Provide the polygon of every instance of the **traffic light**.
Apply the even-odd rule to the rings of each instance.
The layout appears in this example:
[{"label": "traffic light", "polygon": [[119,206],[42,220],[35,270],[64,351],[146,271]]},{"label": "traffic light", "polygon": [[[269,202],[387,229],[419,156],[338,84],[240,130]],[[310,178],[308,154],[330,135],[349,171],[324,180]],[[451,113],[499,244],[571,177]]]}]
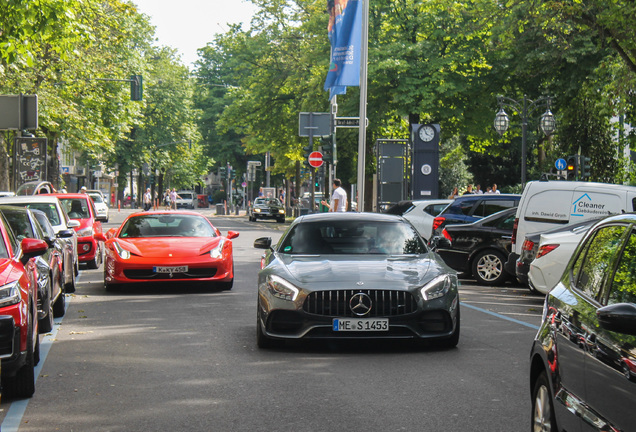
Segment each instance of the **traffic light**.
[{"label": "traffic light", "polygon": [[579,156],[577,155],[572,155],[568,157],[567,162],[567,180],[577,180],[579,169]]},{"label": "traffic light", "polygon": [[335,157],[335,147],[334,143],[335,141],[335,137],[332,133],[332,135],[321,137],[321,152],[323,156],[323,161],[329,163],[334,163]]},{"label": "traffic light", "polygon": [[581,179],[585,180],[589,180],[591,175],[590,166],[590,158],[588,157],[582,157],[581,163],[582,161],[581,174]]},{"label": "traffic light", "polygon": [[226,168],[227,167],[223,166],[219,168],[218,175],[222,179],[224,179],[226,176]]},{"label": "traffic light", "polygon": [[229,176],[230,180],[234,180],[236,177],[236,170],[231,167],[230,166]]},{"label": "traffic light", "polygon": [[143,80],[142,75],[133,75],[130,77],[131,87],[131,95],[130,97],[132,101],[142,101],[143,97]]}]

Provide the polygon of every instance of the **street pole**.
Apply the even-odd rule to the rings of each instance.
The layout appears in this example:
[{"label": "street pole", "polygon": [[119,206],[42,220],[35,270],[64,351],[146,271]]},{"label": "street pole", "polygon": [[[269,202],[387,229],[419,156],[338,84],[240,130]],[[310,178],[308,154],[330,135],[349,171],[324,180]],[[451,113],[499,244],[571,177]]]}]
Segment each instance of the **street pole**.
[{"label": "street pole", "polygon": [[358,208],[358,212],[364,211],[364,195],[366,156],[366,129],[367,107],[367,87],[368,53],[368,38],[369,16],[369,0],[363,0],[361,45],[360,86],[359,129],[357,176],[357,191],[358,195],[357,200]]}]

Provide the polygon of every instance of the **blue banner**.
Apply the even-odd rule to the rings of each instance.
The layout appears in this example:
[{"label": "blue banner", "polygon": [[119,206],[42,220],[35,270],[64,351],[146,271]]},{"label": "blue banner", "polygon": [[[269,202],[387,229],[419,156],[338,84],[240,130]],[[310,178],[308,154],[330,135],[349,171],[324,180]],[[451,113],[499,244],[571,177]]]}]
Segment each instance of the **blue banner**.
[{"label": "blue banner", "polygon": [[330,99],[336,94],[346,94],[346,86],[360,86],[360,64],[362,17],[362,0],[328,0],[328,7],[330,15],[328,29],[328,34],[331,45],[331,56],[329,70],[323,89],[330,91]]}]

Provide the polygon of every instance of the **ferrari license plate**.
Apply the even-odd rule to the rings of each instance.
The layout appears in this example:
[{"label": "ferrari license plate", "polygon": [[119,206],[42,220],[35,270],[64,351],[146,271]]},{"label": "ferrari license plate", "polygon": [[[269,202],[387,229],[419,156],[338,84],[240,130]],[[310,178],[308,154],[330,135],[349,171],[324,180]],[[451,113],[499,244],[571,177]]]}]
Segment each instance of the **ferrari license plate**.
[{"label": "ferrari license plate", "polygon": [[156,266],[152,268],[155,273],[184,273],[188,271],[188,266],[176,266],[168,267],[160,266]]},{"label": "ferrari license plate", "polygon": [[352,331],[356,332],[373,331],[389,331],[389,320],[386,318],[368,319],[358,318],[360,319],[352,318],[337,318],[333,320],[333,331]]}]

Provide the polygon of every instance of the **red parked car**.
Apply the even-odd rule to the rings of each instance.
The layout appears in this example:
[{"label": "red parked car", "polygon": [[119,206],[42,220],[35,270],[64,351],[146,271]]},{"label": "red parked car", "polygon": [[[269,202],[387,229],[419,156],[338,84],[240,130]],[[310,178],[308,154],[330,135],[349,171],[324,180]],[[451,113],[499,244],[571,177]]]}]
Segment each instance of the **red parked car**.
[{"label": "red parked car", "polygon": [[37,272],[35,257],[44,254],[49,247],[44,240],[29,238],[25,238],[19,243],[2,214],[0,214],[0,352],[3,393],[21,397],[31,397],[35,390],[35,378],[34,369],[39,361],[39,348],[37,298]]},{"label": "red parked car", "polygon": [[101,221],[105,221],[105,218],[97,216],[93,201],[89,195],[81,193],[57,193],[52,195],[57,196],[70,219],[79,221],[80,226],[75,228],[77,234],[78,252],[78,258],[80,263],[87,264],[88,268],[93,269],[99,268],[103,259],[102,244],[94,239],[94,234],[102,233],[102,226]]},{"label": "red parked car", "polygon": [[238,237],[239,233],[230,230],[225,237],[203,215],[190,211],[158,211],[135,213],[129,216],[120,227],[109,230],[106,235],[100,233],[94,236],[105,243],[104,282],[107,290],[126,284],[149,282],[209,282],[220,289],[232,289],[234,274],[232,239]]}]

